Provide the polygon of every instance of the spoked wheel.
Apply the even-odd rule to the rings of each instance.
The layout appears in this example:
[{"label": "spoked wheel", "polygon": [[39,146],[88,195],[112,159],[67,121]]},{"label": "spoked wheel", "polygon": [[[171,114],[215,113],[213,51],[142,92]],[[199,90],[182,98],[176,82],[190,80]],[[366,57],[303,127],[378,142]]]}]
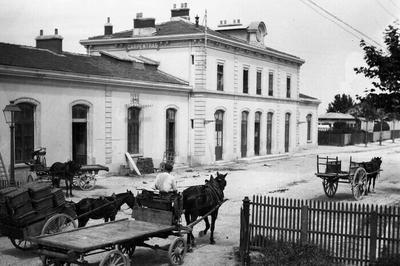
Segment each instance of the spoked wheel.
[{"label": "spoked wheel", "polygon": [[132,258],[134,254],[136,247],[137,246],[133,243],[125,243],[120,245],[119,244],[118,248],[121,252],[125,254],[130,258]]},{"label": "spoked wheel", "polygon": [[85,175],[81,175],[76,181],[76,185],[80,187],[81,189],[86,191],[87,190],[91,190],[95,187],[96,181],[96,179],[94,175],[88,174],[83,174]]},{"label": "spoked wheel", "polygon": [[30,250],[34,249],[34,244],[31,242],[27,240],[21,239],[17,239],[10,237],[9,238],[10,240],[13,245],[18,249],[26,251],[26,250]]},{"label": "spoked wheel", "polygon": [[57,214],[48,219],[42,229],[41,235],[49,234],[52,234],[71,230],[77,227],[77,225],[73,218],[68,215],[61,213],[62,214]]},{"label": "spoked wheel", "polygon": [[352,185],[352,191],[353,195],[356,200],[360,200],[366,193],[367,187],[367,174],[365,169],[361,167],[357,169],[354,175]]},{"label": "spoked wheel", "polygon": [[102,260],[99,265],[100,266],[128,266],[128,260],[122,252],[118,250],[114,250],[110,252],[102,259]]},{"label": "spoked wheel", "polygon": [[174,239],[174,240],[170,245],[168,252],[170,263],[172,265],[179,265],[183,264],[185,255],[187,250],[186,242],[182,237],[178,237]]},{"label": "spoked wheel", "polygon": [[335,195],[338,187],[338,180],[334,181],[330,181],[326,179],[325,178],[322,182],[323,187],[326,195],[331,198],[332,197]]}]

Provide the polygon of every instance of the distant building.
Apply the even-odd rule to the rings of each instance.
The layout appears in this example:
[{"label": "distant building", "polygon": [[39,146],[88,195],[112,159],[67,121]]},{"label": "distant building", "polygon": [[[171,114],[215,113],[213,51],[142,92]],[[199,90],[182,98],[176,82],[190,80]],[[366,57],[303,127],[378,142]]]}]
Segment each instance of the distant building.
[{"label": "distant building", "polygon": [[[300,93],[300,66],[305,62],[300,58],[265,46],[264,38],[267,34],[266,25],[260,21],[245,25],[237,18],[231,24],[223,20],[215,31],[201,26],[197,16],[194,24],[190,20],[189,8],[184,4],[180,7],[171,9],[171,20],[157,25],[154,18],[144,18],[140,12],[133,21],[133,29],[114,33],[111,25],[108,20],[103,35],[88,38],[79,42],[86,47],[88,55],[106,55],[119,60],[127,60],[144,57],[159,62],[159,69],[188,82],[193,89],[188,98],[187,120],[182,122],[187,132],[187,150],[177,150],[177,157],[191,165],[213,163],[219,161],[230,161],[242,158],[256,157],[293,152],[301,148],[313,147],[317,146],[317,127],[318,123],[317,110],[320,100]],[[142,135],[133,142],[146,155],[146,145]],[[139,123],[139,128],[145,126],[150,121],[144,120]],[[139,110],[140,114],[150,114],[151,110]],[[158,147],[161,152],[169,147],[162,145]],[[161,138],[165,138],[164,131],[159,131]],[[177,135],[177,143],[184,141]],[[143,129],[140,134],[148,134]],[[155,99],[152,104],[158,105]]]},{"label": "distant building", "polygon": [[348,127],[356,127],[356,118],[353,116],[349,114],[340,113],[332,112],[328,112],[318,117],[318,125],[322,126],[327,125],[331,128],[333,127],[336,122],[342,122],[346,123]]}]

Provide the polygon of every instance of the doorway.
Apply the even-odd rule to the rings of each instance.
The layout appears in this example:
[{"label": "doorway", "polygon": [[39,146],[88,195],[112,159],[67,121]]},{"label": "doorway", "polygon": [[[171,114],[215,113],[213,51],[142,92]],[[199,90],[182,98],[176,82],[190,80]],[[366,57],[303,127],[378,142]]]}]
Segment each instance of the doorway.
[{"label": "doorway", "polygon": [[216,142],[215,149],[215,160],[222,160],[223,158],[223,116],[224,112],[221,110],[217,110],[214,115],[215,119],[215,144]]},{"label": "doorway", "polygon": [[82,165],[87,164],[87,116],[89,108],[88,106],[81,104],[77,104],[72,107],[72,160]]},{"label": "doorway", "polygon": [[257,157],[259,155],[260,151],[260,128],[261,114],[260,112],[256,112],[255,115],[255,122],[254,126],[255,130],[254,131],[254,153]]},{"label": "doorway", "polygon": [[247,133],[248,117],[248,113],[247,111],[243,111],[242,113],[241,128],[241,157],[246,157],[247,155]]},{"label": "doorway", "polygon": [[290,136],[290,113],[286,113],[285,116],[285,152],[289,152],[289,144],[290,140],[289,142]]},{"label": "doorway", "polygon": [[270,111],[267,115],[267,138],[266,145],[267,143],[266,151],[267,149],[267,154],[271,154],[272,152],[272,125],[273,113],[271,112]]}]

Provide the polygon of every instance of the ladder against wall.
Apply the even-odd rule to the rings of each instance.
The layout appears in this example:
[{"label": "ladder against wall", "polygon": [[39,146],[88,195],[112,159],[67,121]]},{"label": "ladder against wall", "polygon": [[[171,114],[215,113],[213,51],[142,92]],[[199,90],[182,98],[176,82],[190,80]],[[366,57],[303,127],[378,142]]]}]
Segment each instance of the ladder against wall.
[{"label": "ladder against wall", "polygon": [[8,177],[7,170],[4,163],[1,153],[0,154],[0,180],[8,180]]}]

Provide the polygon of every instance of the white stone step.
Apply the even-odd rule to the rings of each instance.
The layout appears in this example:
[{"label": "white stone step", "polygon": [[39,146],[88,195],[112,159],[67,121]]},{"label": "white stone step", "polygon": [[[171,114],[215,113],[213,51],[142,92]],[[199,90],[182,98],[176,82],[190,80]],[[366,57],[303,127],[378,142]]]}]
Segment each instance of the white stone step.
[{"label": "white stone step", "polygon": [[276,160],[284,159],[289,157],[289,154],[287,153],[283,154],[274,154],[268,155],[256,156],[241,158],[237,160],[240,163],[257,163],[269,161]]}]

